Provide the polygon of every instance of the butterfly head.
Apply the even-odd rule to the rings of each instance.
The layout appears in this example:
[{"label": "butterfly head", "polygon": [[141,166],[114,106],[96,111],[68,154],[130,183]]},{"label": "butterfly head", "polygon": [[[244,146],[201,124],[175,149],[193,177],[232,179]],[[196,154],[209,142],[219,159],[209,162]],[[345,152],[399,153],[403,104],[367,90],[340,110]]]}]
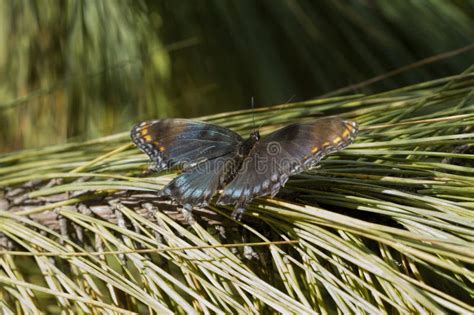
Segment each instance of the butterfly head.
[{"label": "butterfly head", "polygon": [[250,135],[250,137],[254,142],[258,142],[260,139],[260,134],[258,130],[254,130]]},{"label": "butterfly head", "polygon": [[256,130],[251,133],[249,138],[244,141],[240,149],[240,154],[246,156],[259,141],[260,139],[260,135],[258,130]]}]

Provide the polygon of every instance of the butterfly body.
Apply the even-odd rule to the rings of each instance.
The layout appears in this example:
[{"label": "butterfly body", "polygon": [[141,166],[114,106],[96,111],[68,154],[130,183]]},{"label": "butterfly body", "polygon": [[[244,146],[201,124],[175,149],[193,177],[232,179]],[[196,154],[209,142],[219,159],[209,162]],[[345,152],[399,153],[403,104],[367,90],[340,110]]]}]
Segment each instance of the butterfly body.
[{"label": "butterfly body", "polygon": [[357,123],[333,117],[316,120],[309,124],[292,124],[277,130],[262,139],[256,130],[245,141],[241,136],[229,129],[211,124],[183,119],[165,119],[142,122],[133,127],[131,134],[133,142],[150,157],[155,171],[176,168],[182,172],[163,189],[163,193],[190,211],[195,206],[206,206],[214,195],[221,193],[216,203],[235,206],[234,216],[240,216],[251,200],[261,196],[274,196],[286,182],[290,176],[309,169],[315,165],[326,155],[342,149],[352,142],[357,133]]}]

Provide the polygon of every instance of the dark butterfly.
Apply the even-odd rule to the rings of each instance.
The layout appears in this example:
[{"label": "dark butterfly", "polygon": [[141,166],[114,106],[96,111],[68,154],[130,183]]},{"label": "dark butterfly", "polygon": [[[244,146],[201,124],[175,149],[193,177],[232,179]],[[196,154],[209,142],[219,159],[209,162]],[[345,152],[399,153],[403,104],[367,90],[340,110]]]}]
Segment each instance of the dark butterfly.
[{"label": "dark butterfly", "polygon": [[141,122],[132,128],[131,135],[133,142],[151,158],[154,170],[158,171],[175,168],[183,171],[161,191],[188,210],[196,206],[206,206],[214,195],[222,190],[217,203],[235,206],[233,217],[240,218],[246,207],[253,198],[261,196],[274,196],[286,182],[290,176],[307,170],[319,162],[325,155],[341,150],[353,141],[358,131],[357,123],[334,117],[317,119],[312,123],[297,123],[286,126],[261,139],[258,131],[252,132],[249,138],[245,140],[238,134],[227,128],[207,123],[182,119],[166,119]]}]

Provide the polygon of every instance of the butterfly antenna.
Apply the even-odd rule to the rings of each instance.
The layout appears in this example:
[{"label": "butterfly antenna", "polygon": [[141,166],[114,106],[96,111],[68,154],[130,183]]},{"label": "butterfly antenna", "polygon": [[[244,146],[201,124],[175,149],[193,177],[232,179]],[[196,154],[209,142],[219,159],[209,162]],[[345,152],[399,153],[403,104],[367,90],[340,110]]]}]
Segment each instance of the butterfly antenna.
[{"label": "butterfly antenna", "polygon": [[254,98],[252,95],[251,99],[251,103],[252,115],[252,127],[254,131],[256,130],[255,127],[255,109],[254,102]]}]

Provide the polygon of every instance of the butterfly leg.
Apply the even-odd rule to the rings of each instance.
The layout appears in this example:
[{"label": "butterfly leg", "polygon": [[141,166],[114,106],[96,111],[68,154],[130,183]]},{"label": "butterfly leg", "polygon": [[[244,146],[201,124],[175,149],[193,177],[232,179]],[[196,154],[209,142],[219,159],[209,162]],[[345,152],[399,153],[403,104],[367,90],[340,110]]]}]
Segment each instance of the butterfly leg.
[{"label": "butterfly leg", "polygon": [[195,220],[192,213],[192,206],[189,204],[184,204],[184,205],[181,210],[182,213],[184,218],[185,222],[191,225],[191,224],[195,223]]},{"label": "butterfly leg", "polygon": [[[243,249],[243,258],[244,256],[247,260],[258,259],[258,255],[252,246],[244,246]],[[249,230],[242,228],[241,234],[242,243],[247,243],[251,242],[249,231]]]},{"label": "butterfly leg", "polygon": [[238,221],[241,221],[243,215],[246,209],[244,207],[240,206],[235,209],[234,210],[231,215],[232,218]]}]

